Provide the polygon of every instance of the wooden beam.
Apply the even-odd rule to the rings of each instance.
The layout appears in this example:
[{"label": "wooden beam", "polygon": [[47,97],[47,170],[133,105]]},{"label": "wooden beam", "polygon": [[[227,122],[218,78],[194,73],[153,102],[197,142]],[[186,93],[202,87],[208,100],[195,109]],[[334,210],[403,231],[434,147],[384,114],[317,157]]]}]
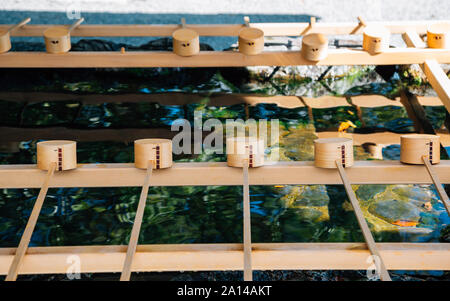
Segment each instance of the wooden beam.
[{"label": "wooden beam", "polygon": [[[439,62],[431,58],[426,60],[421,67],[426,76],[428,80],[446,108],[449,113],[450,111],[450,81],[448,77],[439,65]],[[420,49],[425,47],[426,45],[418,35],[417,32],[409,31],[402,35],[404,40],[408,47],[413,47],[416,49]]]},{"label": "wooden beam", "polygon": [[411,31],[406,31],[406,32],[402,34],[402,37],[408,47],[422,49],[427,47],[426,43],[422,40],[417,32],[418,31],[413,31],[409,30]]},{"label": "wooden beam", "polygon": [[[142,185],[145,175],[145,170],[136,169],[132,163],[116,163],[112,164],[79,164],[77,169],[55,174],[49,187],[137,187]],[[206,162],[204,163],[175,163],[172,168],[154,171],[152,183],[153,186],[175,186],[242,185],[242,169],[230,167],[224,162]],[[273,165],[249,169],[250,185],[305,184],[342,184],[337,171],[333,169],[314,168],[313,162],[301,162],[278,162]],[[423,165],[406,165],[396,161],[357,161],[351,168],[345,169],[350,181],[354,184],[431,184],[432,182]],[[0,165],[0,188],[39,188],[46,174],[35,167],[36,165]],[[450,183],[450,160],[442,160],[440,164],[433,166],[442,183]]]},{"label": "wooden beam", "polygon": [[197,55],[189,57],[182,57],[170,52],[164,51],[146,52],[140,51],[123,53],[119,52],[71,52],[64,54],[50,54],[42,52],[11,52],[0,54],[0,68],[109,68],[152,67],[233,67],[256,66],[285,66],[308,65],[382,65],[405,64],[422,64],[426,60],[433,59],[440,63],[450,63],[450,49],[435,49],[391,48],[380,54],[372,55],[360,49],[330,49],[327,58],[317,62],[308,61],[302,57],[299,51],[271,51],[252,56],[247,56],[236,51],[202,51]]},{"label": "wooden beam", "polygon": [[[179,29],[179,24],[156,24],[128,25],[124,24],[112,25],[82,25],[71,32],[71,36],[78,37],[120,37],[124,36],[137,37],[152,37],[171,36],[174,30]],[[316,22],[311,29],[310,23],[251,23],[251,26],[263,30],[266,36],[299,36],[302,32],[315,33],[319,33],[331,35],[343,35],[358,34],[362,33],[362,27],[356,22],[334,23],[326,23]],[[198,32],[200,36],[237,36],[243,27],[243,24],[188,24],[185,26]],[[450,22],[445,20],[441,21],[435,21],[426,20],[422,21],[403,21],[381,22],[371,22],[374,26],[381,25],[387,27],[393,34],[400,33],[411,30],[421,33],[425,33],[428,25],[435,23],[442,23],[450,29]],[[43,32],[49,27],[55,25],[49,24],[43,25],[26,25],[23,29],[12,32],[12,36],[43,36]],[[0,30],[8,29],[11,25],[0,25]]]},{"label": "wooden beam", "polygon": [[[370,253],[366,247],[365,243],[253,243],[253,269],[258,270],[364,270],[370,266],[366,261]],[[182,245],[139,245],[133,262],[132,271],[139,272],[162,271],[199,271],[242,270],[243,256],[242,244],[184,244]],[[110,272],[117,272],[121,271],[126,252],[126,246],[73,246],[69,247],[35,247],[29,248],[19,274],[45,274],[66,273],[71,264],[66,262],[69,256],[79,256],[81,273]],[[387,268],[391,270],[450,270],[450,244],[438,243],[377,243],[377,247],[384,259]],[[5,275],[15,252],[15,248],[1,248],[0,253],[0,274]]]},{"label": "wooden beam", "polygon": [[435,60],[431,59],[425,61],[424,66],[424,71],[426,75],[428,80],[436,92],[439,97],[449,113],[450,111],[450,80],[439,65],[439,63]]}]

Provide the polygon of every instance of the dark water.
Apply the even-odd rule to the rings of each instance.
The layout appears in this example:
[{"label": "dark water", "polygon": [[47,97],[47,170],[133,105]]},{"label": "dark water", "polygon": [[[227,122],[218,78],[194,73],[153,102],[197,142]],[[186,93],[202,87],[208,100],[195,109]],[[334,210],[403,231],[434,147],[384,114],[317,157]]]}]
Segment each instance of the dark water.
[{"label": "dark water", "polygon": [[[301,90],[321,94],[324,84],[336,89],[331,95],[377,93],[396,95],[393,83],[367,86],[366,81],[378,78],[372,69],[364,69],[349,76],[319,81],[297,78],[287,81],[257,79],[245,84],[238,83],[228,70],[192,70],[188,72],[179,69],[106,71],[72,70],[70,74],[63,71],[56,76],[54,71],[44,71],[39,74],[31,70],[13,71],[17,76],[0,86],[2,91],[47,92],[63,92],[76,95],[87,93],[102,95],[118,93],[171,93],[175,92],[206,93],[205,98],[201,103],[182,106],[167,106],[156,103],[131,103],[124,97],[123,102],[90,104],[77,101],[51,101],[36,98],[33,103],[24,104],[0,99],[1,125],[40,128],[55,126],[86,129],[119,128],[167,128],[178,118],[186,118],[192,122],[194,110],[204,109],[203,118],[233,119],[246,117],[244,104],[227,107],[208,107],[208,95],[216,93],[247,93],[295,95]],[[251,186],[252,238],[254,242],[362,242],[363,238],[344,190],[340,185]],[[230,243],[242,241],[242,187],[211,186],[207,187],[165,187],[151,188],[145,212],[139,244],[190,243]],[[69,189],[50,189],[31,242],[32,246],[127,244],[131,230],[140,190],[136,188],[73,188]],[[432,185],[354,185],[355,190],[369,224],[377,241],[417,241],[437,242],[441,231],[450,221]],[[258,119],[280,118],[281,124],[280,148],[283,160],[313,160],[313,143],[316,131],[336,129],[342,121],[351,121],[360,129],[362,125],[353,106],[313,110],[314,122],[309,121],[307,108],[290,109],[280,108],[275,105],[264,104],[249,108],[248,117]],[[0,247],[13,247],[17,245],[37,195],[38,189],[2,189],[0,193]],[[98,136],[98,142],[78,142],[78,163],[111,162],[133,162],[133,144],[103,140]],[[400,133],[414,132],[413,124],[403,107],[389,106],[363,110],[363,119],[368,127]],[[35,162],[35,143],[39,140],[28,140],[2,145],[0,164],[30,164]],[[445,107],[425,107],[433,128],[441,128],[445,115]],[[196,156],[177,156],[175,161],[225,161],[224,155],[202,155]],[[383,150],[385,159],[399,160],[398,145],[390,145]],[[354,147],[356,160],[368,160],[370,155],[360,147]],[[23,76],[31,79],[27,86],[22,87]],[[393,212],[386,204],[392,204],[396,208]],[[431,206],[425,211],[426,202]]]}]

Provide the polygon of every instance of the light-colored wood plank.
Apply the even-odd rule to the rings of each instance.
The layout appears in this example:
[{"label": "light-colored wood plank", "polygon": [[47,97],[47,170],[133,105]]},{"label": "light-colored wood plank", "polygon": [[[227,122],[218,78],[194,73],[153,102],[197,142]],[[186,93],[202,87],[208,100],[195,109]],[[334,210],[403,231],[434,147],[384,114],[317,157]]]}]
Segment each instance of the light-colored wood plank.
[{"label": "light-colored wood plank", "polygon": [[[266,36],[297,36],[304,32],[311,33],[318,33],[334,35],[362,34],[362,28],[357,22],[327,23],[316,22],[311,29],[310,23],[251,23],[251,26],[263,30]],[[179,24],[174,24],[160,25],[156,24],[138,25],[83,25],[76,29],[70,34],[73,36],[96,37],[106,36],[110,37],[125,36],[170,36],[174,30],[179,29]],[[185,26],[198,32],[200,36],[237,36],[239,32],[243,27],[243,24],[188,24]],[[450,22],[445,20],[441,21],[435,21],[425,20],[423,21],[402,21],[380,22],[371,22],[370,24],[375,26],[379,25],[386,26],[393,33],[402,33],[409,30],[421,33],[425,33],[428,25],[437,22],[444,24],[450,28]],[[12,36],[42,36],[45,29],[54,25],[26,25],[22,30],[13,32]],[[12,25],[0,25],[0,29],[7,29]]]},{"label": "light-colored wood plank", "polygon": [[402,34],[402,37],[408,47],[419,48],[417,49],[425,48],[427,47],[426,43],[422,40],[416,31],[413,31],[409,30]]},{"label": "light-colored wood plank", "polygon": [[56,163],[51,163],[48,172],[47,172],[43,183],[38,196],[34,205],[26,226],[21,238],[18,248],[16,250],[14,257],[10,266],[5,281],[14,281],[16,280],[22,263],[35,227],[43,204],[46,196],[51,178],[53,175],[56,168]]},{"label": "light-colored wood plank", "polygon": [[[336,165],[344,186],[353,208],[359,225],[369,250],[372,255],[379,260],[378,264],[380,265],[376,267],[379,276],[382,281],[391,281],[390,276],[385,266],[384,261],[379,252],[374,239],[366,221],[358,201],[349,181],[343,166],[340,160],[336,160]],[[376,264],[377,262],[375,259],[374,261]]]},{"label": "light-colored wood plank", "polygon": [[120,281],[130,281],[132,263],[134,258],[138,241],[146,204],[147,200],[148,193],[153,167],[153,162],[149,160],[146,176],[142,188],[140,197],[130,238],[127,250],[127,252],[122,271]]},{"label": "light-colored wood plank", "polygon": [[[442,102],[446,108],[449,113],[450,111],[450,81],[448,77],[439,65],[439,62],[431,58],[425,60],[421,67],[431,85],[436,92]],[[403,38],[408,47],[414,47],[414,49],[420,49],[426,46],[420,38],[416,32],[409,31],[402,35]]]},{"label": "light-colored wood plank", "polygon": [[243,165],[243,238],[244,260],[244,281],[252,281],[252,255],[251,232],[251,224],[250,205],[249,182],[249,171],[248,160]]},{"label": "light-colored wood plank", "polygon": [[432,179],[434,185],[446,209],[448,214],[450,215],[450,202],[449,198],[440,181],[434,169],[434,168],[429,161],[429,160],[428,156],[423,156],[423,158],[422,159],[430,176]]},{"label": "light-colored wood plank", "polygon": [[231,67],[254,66],[284,66],[307,65],[381,65],[404,64],[421,64],[428,60],[433,59],[440,63],[450,63],[450,49],[443,49],[392,48],[381,54],[373,55],[359,49],[331,49],[327,58],[318,62],[313,62],[306,60],[301,56],[299,51],[265,52],[252,56],[247,56],[236,51],[204,51],[195,56],[187,57],[182,57],[170,52],[127,52],[123,54],[119,52],[71,52],[64,54],[51,54],[40,52],[11,52],[0,54],[0,68],[88,68],[115,67],[119,68],[136,67]]},{"label": "light-colored wood plank", "polygon": [[[273,243],[269,244],[253,243],[253,269],[258,270],[355,270],[365,270],[370,266],[366,261],[370,253],[365,243]],[[151,271],[192,271],[241,270],[243,263],[243,244],[189,244],[187,245],[139,245],[133,262],[132,271],[138,272]],[[81,264],[80,268],[82,273],[98,272],[120,272],[126,253],[127,246],[73,246],[69,247],[35,247],[29,248],[19,274],[41,274],[66,273],[70,265],[67,261],[68,256],[79,256]],[[378,248],[385,261],[386,267],[391,270],[450,270],[450,244],[438,243],[377,243]],[[0,274],[4,275],[13,258],[15,248],[2,248],[0,252]]]},{"label": "light-colored wood plank", "polygon": [[450,80],[444,72],[437,61],[432,59],[430,59],[425,61],[423,68],[424,72],[426,75],[428,80],[444,105],[449,113],[450,111]]},{"label": "light-colored wood plank", "polygon": [[[145,175],[145,170],[136,169],[132,163],[117,163],[113,164],[79,164],[77,169],[55,174],[52,178],[51,187],[131,187],[142,186]],[[153,171],[152,186],[169,186],[242,185],[242,172],[239,168],[228,167],[225,162],[211,162],[207,163],[175,163],[172,168]],[[249,169],[250,185],[305,184],[342,184],[341,180],[335,170],[316,168],[312,162],[278,162],[272,165]],[[350,181],[354,184],[431,184],[432,182],[423,165],[408,165],[402,164],[398,161],[356,161],[354,165],[346,170]],[[45,177],[45,172],[38,170],[35,165],[0,165],[0,188],[39,188]],[[450,160],[442,160],[440,164],[433,166],[442,183],[450,183]]]}]

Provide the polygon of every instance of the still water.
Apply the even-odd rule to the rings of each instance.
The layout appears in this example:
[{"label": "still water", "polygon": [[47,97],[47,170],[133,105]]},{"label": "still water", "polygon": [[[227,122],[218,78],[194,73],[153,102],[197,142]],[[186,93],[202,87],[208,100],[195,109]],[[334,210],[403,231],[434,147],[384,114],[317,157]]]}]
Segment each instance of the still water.
[{"label": "still water", "polygon": [[[209,70],[202,72],[194,70],[186,76],[175,70],[130,70],[120,78],[117,70],[110,71],[106,77],[101,71],[63,71],[55,78],[52,72],[36,74],[29,70],[12,76],[8,85],[1,86],[2,91],[14,91],[60,93],[109,95],[113,93],[171,93],[176,92],[207,93],[202,103],[179,106],[167,106],[156,103],[128,103],[126,97],[119,103],[83,103],[78,101],[46,100],[47,94],[25,105],[7,100],[0,100],[1,125],[40,128],[59,126],[87,129],[169,127],[178,117],[193,121],[193,111],[203,109],[204,119],[213,117],[223,121],[228,118],[245,118],[246,112],[243,105],[224,107],[208,107],[208,93],[246,93],[296,95],[302,91],[308,91],[309,96],[331,95],[372,93],[395,96],[395,87],[392,83],[368,84],[380,80],[373,70],[365,67],[346,76],[339,75],[332,80],[315,81],[289,76],[288,80],[272,79],[259,81],[251,78],[248,84],[233,83],[233,76],[225,78],[226,71]],[[257,242],[362,242],[363,238],[344,190],[341,185],[277,185],[277,186],[251,186],[252,241]],[[209,186],[205,187],[164,187],[150,188],[139,244],[194,243],[230,243],[242,241],[242,187]],[[130,234],[140,192],[140,188],[71,188],[67,189],[50,189],[31,241],[31,246],[88,245],[127,244]],[[354,189],[376,240],[381,242],[437,242],[441,231],[450,221],[433,185],[353,185]],[[285,109],[267,103],[248,108],[248,117],[258,119],[279,118],[281,122],[280,149],[282,160],[313,160],[313,140],[317,138],[316,131],[336,129],[342,121],[350,121],[360,128],[362,124],[354,107],[338,107],[326,109],[313,109],[314,120],[310,120],[307,108]],[[2,189],[0,193],[0,247],[16,247],[38,193],[38,189]],[[96,142],[78,142],[78,163],[111,162],[133,162],[133,143],[105,141],[99,136]],[[362,112],[366,127],[400,133],[414,132],[413,124],[403,107],[387,106],[375,108],[365,108]],[[1,145],[0,164],[30,164],[35,162],[35,146],[37,139]],[[425,107],[433,128],[441,128],[445,115],[445,107]],[[224,155],[202,155],[196,156],[176,156],[174,161],[225,161]],[[399,160],[399,145],[389,145],[382,150],[384,159]],[[369,155],[359,145],[354,150],[356,160],[369,160]],[[35,81],[30,84],[22,81],[27,77]]]}]

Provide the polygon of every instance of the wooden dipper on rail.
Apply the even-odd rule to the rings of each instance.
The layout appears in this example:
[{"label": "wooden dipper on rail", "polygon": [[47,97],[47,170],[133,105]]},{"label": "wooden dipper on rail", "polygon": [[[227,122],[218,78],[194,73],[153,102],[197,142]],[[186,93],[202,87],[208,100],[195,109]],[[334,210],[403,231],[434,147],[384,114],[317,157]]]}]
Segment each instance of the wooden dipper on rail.
[{"label": "wooden dipper on rail", "polygon": [[431,164],[436,164],[440,162],[440,147],[439,136],[434,135],[422,134],[408,134],[400,137],[401,141],[400,156],[400,160],[402,163],[413,164],[424,164],[422,158],[424,156],[428,156],[429,160]]},{"label": "wooden dipper on rail", "polygon": [[168,168],[172,166],[172,141],[169,139],[139,139],[134,142],[135,154],[135,167],[143,169],[147,169],[149,160],[153,162],[153,169],[159,169]]},{"label": "wooden dipper on rail", "polygon": [[56,162],[56,170],[59,171],[75,169],[77,167],[76,146],[76,142],[67,140],[52,140],[50,141],[43,141],[37,143],[37,167],[42,170],[49,170],[51,164]]},{"label": "wooden dipper on rail", "polygon": [[[346,138],[323,138],[314,141],[315,153],[315,166],[325,168],[337,168],[339,174],[355,213],[359,225],[371,255],[380,260],[374,260],[378,274],[381,280],[386,281],[391,281],[391,279],[378,250],[368,225],[365,219],[361,208],[345,171],[345,168],[353,165],[353,143],[352,139]],[[334,159],[334,167],[332,163]]]},{"label": "wooden dipper on rail", "polygon": [[385,51],[389,48],[390,35],[390,31],[386,27],[382,26],[369,25],[364,29],[363,34],[363,49],[371,54],[376,54],[381,53]]},{"label": "wooden dipper on rail", "polygon": [[153,169],[160,169],[172,167],[172,141],[168,139],[141,139],[135,141],[134,145],[135,151],[135,167],[137,168],[146,169],[146,176],[145,176],[137,209],[133,226],[130,239],[128,244],[126,256],[123,265],[120,281],[129,281],[131,276],[131,269],[134,256],[136,251],[138,240],[143,218]]},{"label": "wooden dipper on rail", "polygon": [[349,138],[322,138],[314,141],[315,162],[315,166],[323,168],[336,168],[335,160],[341,160],[341,162],[344,167],[348,167],[352,166],[354,162],[353,155],[353,140]]},{"label": "wooden dipper on rail", "polygon": [[443,24],[437,23],[429,26],[428,25],[427,34],[427,43],[429,48],[443,49],[450,48],[450,41],[448,36],[449,34],[449,27]]},{"label": "wooden dipper on rail", "polygon": [[55,26],[48,28],[44,31],[44,36],[46,48],[46,52],[54,54],[59,54],[68,52],[71,48],[71,40],[70,35],[71,31],[80,25],[84,20],[82,17],[69,27],[65,26]]},{"label": "wooden dipper on rail", "polygon": [[262,138],[252,137],[234,137],[226,139],[227,162],[228,166],[237,167],[243,167],[243,161],[248,160],[249,167],[258,167],[264,165],[264,141]]},{"label": "wooden dipper on rail", "polygon": [[173,50],[177,55],[182,56],[192,56],[199,53],[200,49],[199,40],[199,36],[197,32],[193,30],[186,28],[185,18],[181,18],[181,28],[174,31],[172,35],[173,41]]},{"label": "wooden dipper on rail", "polygon": [[19,23],[13,26],[6,30],[0,30],[0,53],[4,53],[9,51],[11,48],[10,33],[15,30],[22,27],[31,21],[31,18],[26,18]]},{"label": "wooden dipper on rail", "polygon": [[16,250],[13,260],[9,268],[5,281],[15,281],[17,277],[32,236],[35,227],[45,199],[51,179],[54,174],[55,170],[61,171],[73,169],[77,167],[76,156],[76,142],[64,140],[57,140],[53,141],[45,141],[37,143],[37,166],[38,168],[47,172],[42,185],[38,196],[36,200],[24,231],[21,238],[19,245]]},{"label": "wooden dipper on rail", "polygon": [[239,52],[240,52],[246,55],[256,55],[260,53],[264,50],[264,32],[258,28],[254,28],[250,27],[249,21],[249,17],[244,17],[245,27],[241,29],[238,35],[238,40]]},{"label": "wooden dipper on rail", "polygon": [[301,55],[306,59],[312,61],[318,61],[322,60],[326,58],[328,54],[328,39],[325,35],[317,33],[312,33],[314,34],[309,34],[303,37],[302,42]]}]

